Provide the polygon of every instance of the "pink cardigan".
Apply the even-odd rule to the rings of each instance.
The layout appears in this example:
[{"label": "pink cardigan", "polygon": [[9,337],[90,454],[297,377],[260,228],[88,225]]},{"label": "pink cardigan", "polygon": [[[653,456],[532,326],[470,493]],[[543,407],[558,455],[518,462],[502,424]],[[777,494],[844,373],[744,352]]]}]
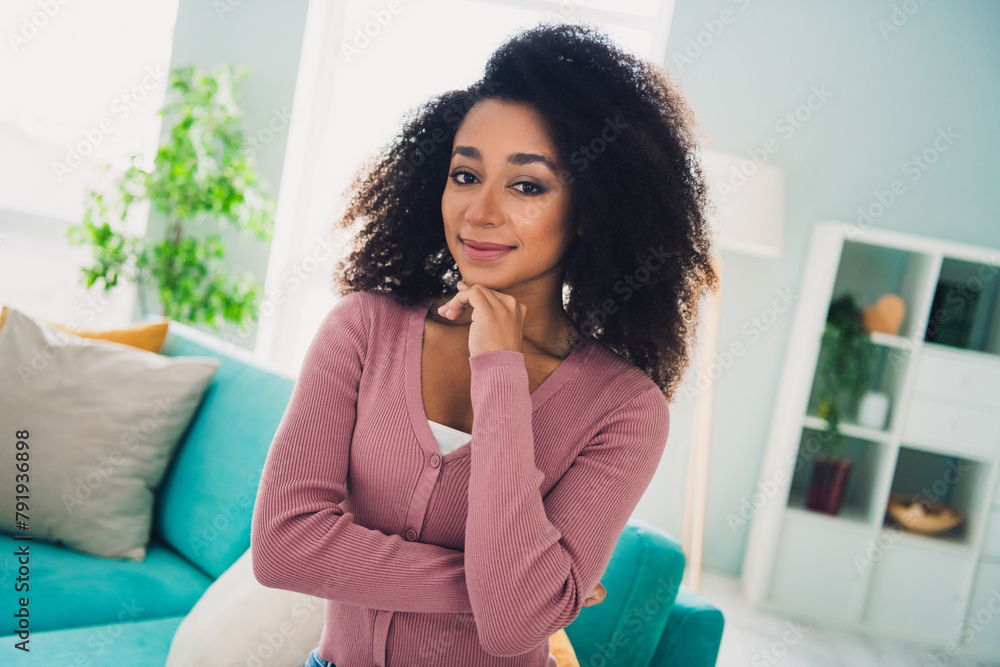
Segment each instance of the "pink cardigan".
[{"label": "pink cardigan", "polygon": [[251,550],[254,575],[265,586],[301,592],[327,599],[319,655],[340,667],[457,666],[556,667],[548,649],[549,636],[572,622],[604,572],[621,531],[650,482],[663,453],[670,425],[667,399],[650,377],[592,337],[576,349],[531,394],[522,352],[502,350],[471,356],[472,440],[442,457],[422,404],[420,365],[424,323],[433,295],[408,308],[387,292],[353,292],[341,298],[325,317],[309,347],[292,394],[266,458],[252,519]]}]

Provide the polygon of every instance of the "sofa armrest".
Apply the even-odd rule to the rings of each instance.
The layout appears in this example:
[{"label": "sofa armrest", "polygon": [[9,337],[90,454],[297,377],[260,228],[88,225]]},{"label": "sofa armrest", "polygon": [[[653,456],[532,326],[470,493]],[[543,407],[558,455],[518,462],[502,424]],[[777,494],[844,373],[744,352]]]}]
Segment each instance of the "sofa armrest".
[{"label": "sofa armrest", "polygon": [[722,612],[702,597],[685,588],[681,588],[671,609],[670,618],[651,662],[651,667],[711,667],[716,664],[724,627],[724,618]]},{"label": "sofa armrest", "polygon": [[602,604],[581,609],[579,616],[565,629],[581,665],[625,665],[645,667],[651,664],[651,659],[670,621],[670,613],[684,570],[685,558],[680,546],[672,536],[643,521],[633,518],[626,524],[601,580],[608,592]]}]

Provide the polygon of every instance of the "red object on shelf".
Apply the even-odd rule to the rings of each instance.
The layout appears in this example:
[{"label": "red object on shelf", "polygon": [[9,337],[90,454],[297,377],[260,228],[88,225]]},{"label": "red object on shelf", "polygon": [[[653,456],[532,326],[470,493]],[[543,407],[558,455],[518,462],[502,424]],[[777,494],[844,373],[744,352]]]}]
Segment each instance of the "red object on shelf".
[{"label": "red object on shelf", "polygon": [[852,461],[844,458],[829,458],[818,454],[814,459],[811,479],[807,491],[805,504],[807,508],[833,515],[839,514],[847,487],[852,467]]}]

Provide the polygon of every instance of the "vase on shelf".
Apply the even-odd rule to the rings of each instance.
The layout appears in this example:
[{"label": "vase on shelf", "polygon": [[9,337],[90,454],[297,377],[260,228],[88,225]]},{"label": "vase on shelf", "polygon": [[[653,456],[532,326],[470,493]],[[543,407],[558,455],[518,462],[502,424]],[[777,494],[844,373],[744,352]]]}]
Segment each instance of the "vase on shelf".
[{"label": "vase on shelf", "polygon": [[808,486],[805,504],[807,508],[832,515],[839,515],[849,480],[852,464],[850,459],[835,457],[829,457],[819,454],[814,458],[811,478]]},{"label": "vase on shelf", "polygon": [[862,398],[858,412],[858,423],[863,426],[879,430],[885,429],[888,416],[890,401],[889,396],[883,392],[871,391],[867,391]]},{"label": "vase on shelf", "polygon": [[862,311],[862,319],[865,329],[871,333],[879,332],[897,336],[906,313],[905,301],[898,295],[889,293],[883,295],[874,303],[864,307]]}]

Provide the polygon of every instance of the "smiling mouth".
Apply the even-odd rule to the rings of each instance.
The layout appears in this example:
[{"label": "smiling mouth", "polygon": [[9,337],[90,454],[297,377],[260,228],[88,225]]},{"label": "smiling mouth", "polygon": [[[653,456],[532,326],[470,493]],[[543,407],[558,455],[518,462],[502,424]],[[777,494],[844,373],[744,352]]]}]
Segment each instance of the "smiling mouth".
[{"label": "smiling mouth", "polygon": [[510,254],[515,248],[511,246],[495,246],[491,248],[484,248],[476,247],[473,243],[469,243],[462,239],[462,251],[467,259],[476,262],[486,262],[498,260]]},{"label": "smiling mouth", "polygon": [[488,251],[495,251],[512,249],[517,246],[511,246],[496,244],[480,243],[459,237],[463,244],[475,250]]}]

